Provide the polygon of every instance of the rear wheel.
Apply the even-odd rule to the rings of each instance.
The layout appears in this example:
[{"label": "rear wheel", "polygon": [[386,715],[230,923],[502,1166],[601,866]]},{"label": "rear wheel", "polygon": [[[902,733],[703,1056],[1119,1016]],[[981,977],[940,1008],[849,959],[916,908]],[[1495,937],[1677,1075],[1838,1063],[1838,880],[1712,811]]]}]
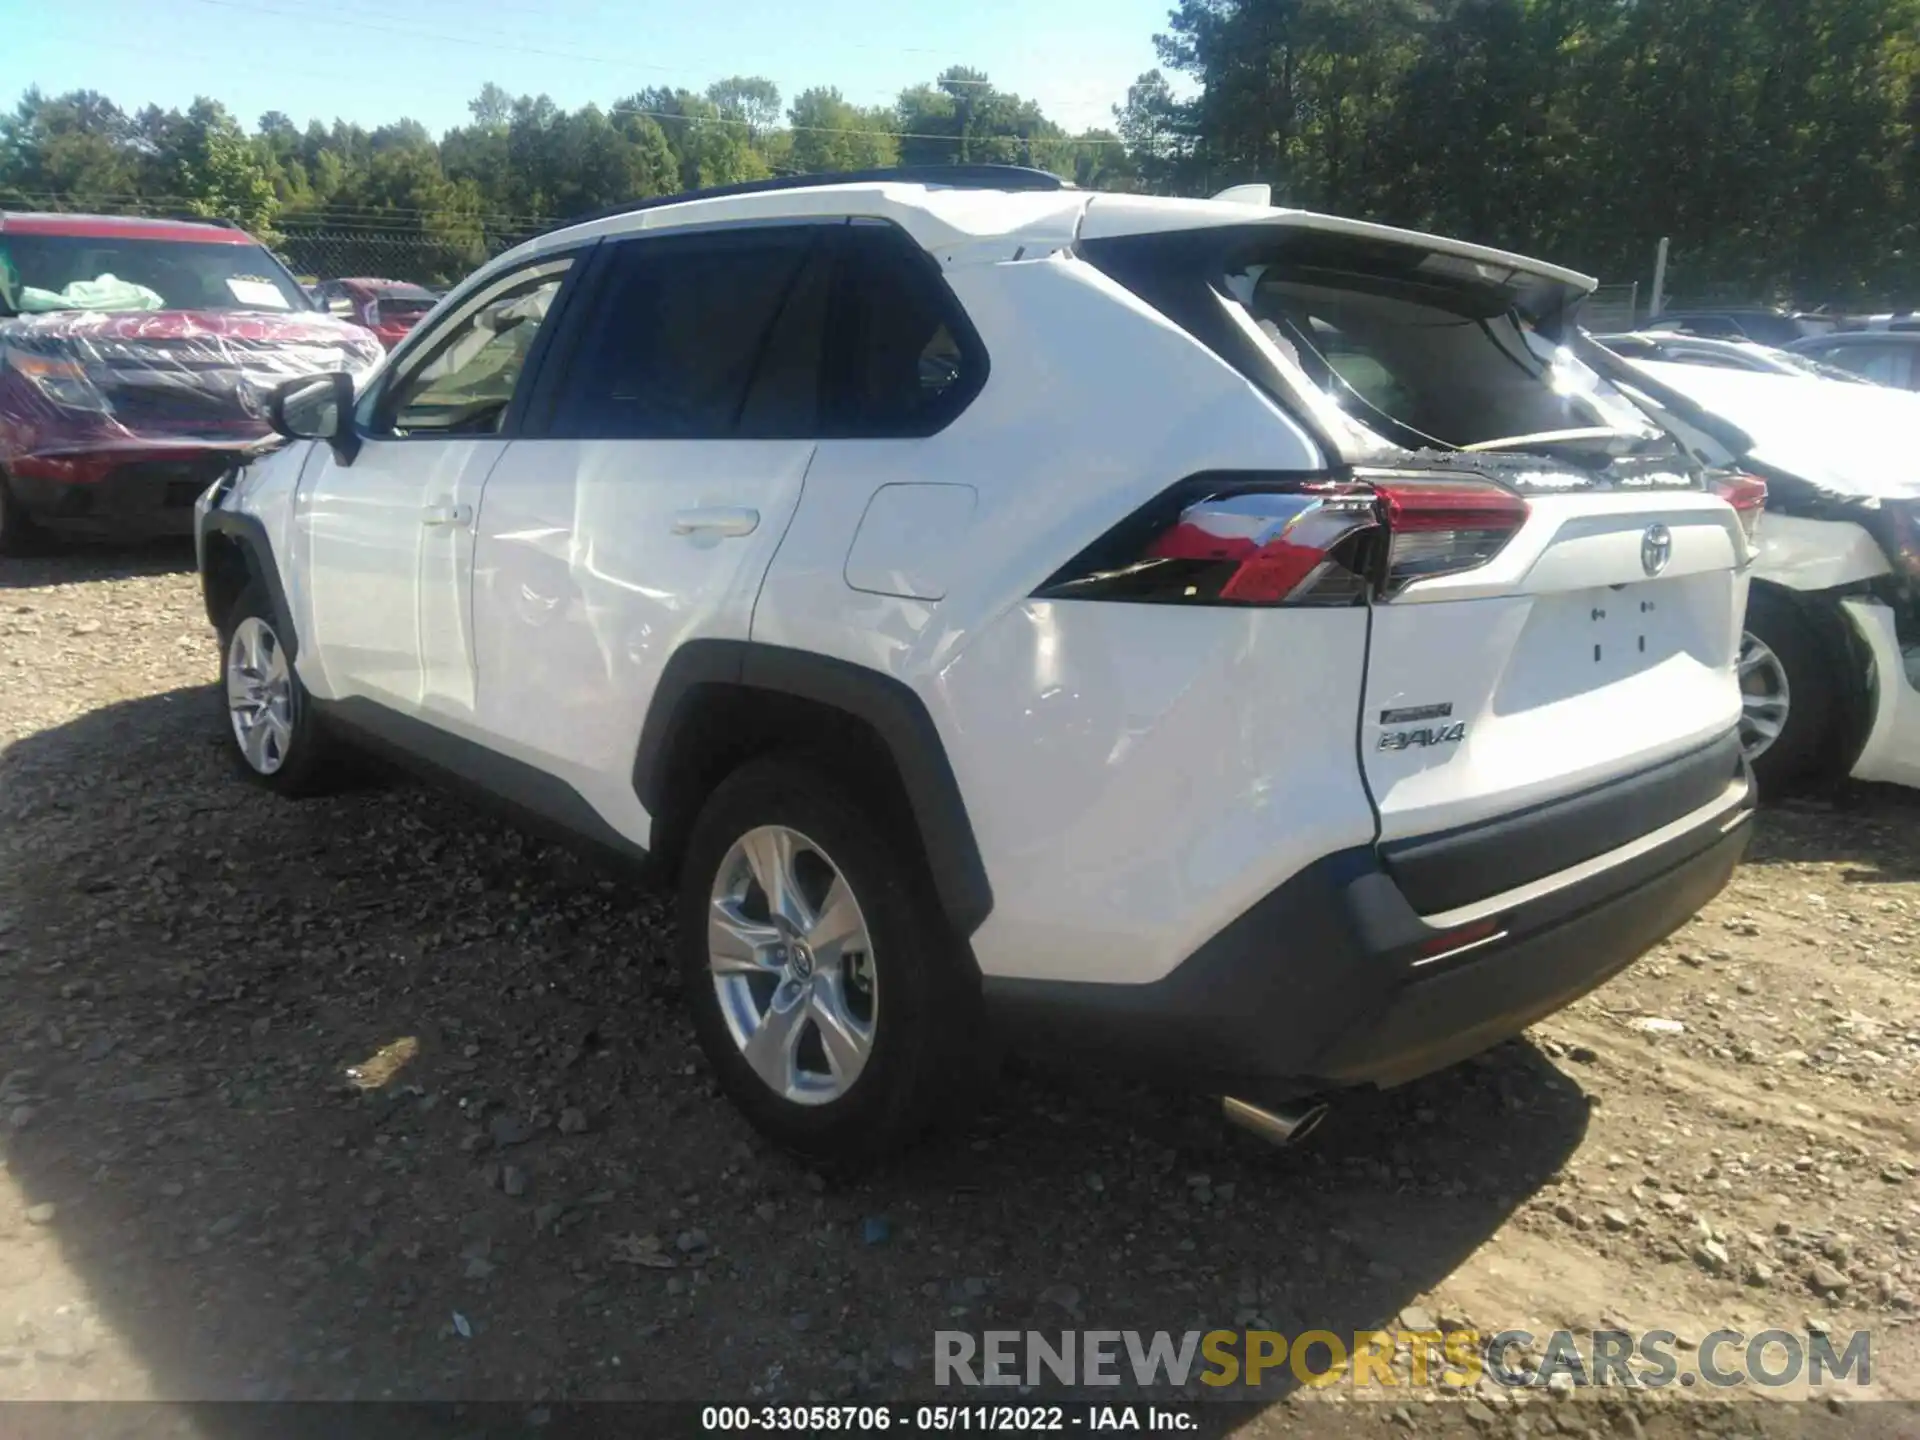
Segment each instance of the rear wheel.
[{"label": "rear wheel", "polygon": [[683,983],[699,1037],[725,1091],[755,1126],[779,1144],[818,1161],[855,1164],[877,1158],[913,1140],[976,1077],[965,1058],[976,1037],[977,990],[914,846],[880,809],[864,802],[825,769],[790,758],[752,761],[717,786],[693,828],[681,876],[678,913]]},{"label": "rear wheel", "polygon": [[237,761],[246,777],[278,793],[294,796],[316,793],[329,787],[339,772],[333,743],[319,722],[296,672],[278,622],[260,589],[251,585],[238,597],[221,629],[222,673],[221,701]]},{"label": "rear wheel", "polygon": [[1738,666],[1742,698],[1741,743],[1765,795],[1780,795],[1833,766],[1832,746],[1838,731],[1840,675],[1821,647],[1815,628],[1793,602],[1756,590],[1750,597]]}]

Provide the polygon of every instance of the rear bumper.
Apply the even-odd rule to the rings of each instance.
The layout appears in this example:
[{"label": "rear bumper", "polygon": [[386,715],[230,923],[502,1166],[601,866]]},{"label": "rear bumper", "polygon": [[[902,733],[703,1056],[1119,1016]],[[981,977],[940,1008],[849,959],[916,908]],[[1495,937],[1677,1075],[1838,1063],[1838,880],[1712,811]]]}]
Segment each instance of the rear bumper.
[{"label": "rear bumper", "polygon": [[194,503],[207,487],[246,456],[242,449],[185,449],[159,455],[132,455],[119,462],[110,456],[33,457],[10,466],[6,481],[13,497],[36,524],[60,532],[121,536],[185,536],[194,533]]},{"label": "rear bumper", "polygon": [[1165,1082],[1265,1100],[1356,1084],[1396,1085],[1469,1057],[1519,1032],[1603,983],[1684,922],[1723,887],[1747,845],[1751,822],[1750,789],[1743,775],[1713,801],[1649,837],[1488,902],[1496,935],[1450,956],[1423,959],[1441,933],[1420,917],[1370,848],[1327,856],[1269,895],[1160,981],[1139,986],[986,978],[989,1012],[1017,1044],[1075,1053]]}]

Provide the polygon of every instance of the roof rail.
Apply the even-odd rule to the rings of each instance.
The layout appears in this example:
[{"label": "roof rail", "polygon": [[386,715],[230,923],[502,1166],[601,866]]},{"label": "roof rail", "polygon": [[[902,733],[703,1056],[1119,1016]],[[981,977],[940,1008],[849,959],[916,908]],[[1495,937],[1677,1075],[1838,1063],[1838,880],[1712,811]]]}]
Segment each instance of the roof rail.
[{"label": "roof rail", "polygon": [[1078,188],[1053,173],[1025,166],[979,163],[937,164],[793,175],[674,193],[616,205],[557,223],[544,233],[617,216],[700,200],[856,183],[899,183],[1009,191],[1053,191]]}]

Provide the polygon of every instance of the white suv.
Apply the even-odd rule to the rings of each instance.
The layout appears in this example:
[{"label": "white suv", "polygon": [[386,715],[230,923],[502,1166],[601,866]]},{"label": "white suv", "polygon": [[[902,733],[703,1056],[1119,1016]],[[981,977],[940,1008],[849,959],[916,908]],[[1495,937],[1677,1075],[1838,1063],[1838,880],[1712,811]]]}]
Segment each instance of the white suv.
[{"label": "white suv", "polygon": [[1243,1122],[1283,1134],[1314,1114],[1302,1097],[1421,1076],[1513,1034],[1620,970],[1721,888],[1745,845],[1750,808],[1734,662],[1761,486],[1714,476],[1712,440],[1629,402],[1558,342],[1590,279],[1488,248],[1260,204],[1087,193],[1032,171],[960,168],[766,184],[651,203],[542,236],[486,266],[440,303],[368,382],[330,376],[283,386],[271,408],[288,445],[208,491],[198,526],[206,604],[223,642],[226,714],[247,772],[286,793],[325,780],[336,741],[369,743],[675,877],[687,999],[720,1080],[757,1125],[792,1148],[835,1159],[886,1150],[968,1085],[983,1028],[1209,1089]]}]

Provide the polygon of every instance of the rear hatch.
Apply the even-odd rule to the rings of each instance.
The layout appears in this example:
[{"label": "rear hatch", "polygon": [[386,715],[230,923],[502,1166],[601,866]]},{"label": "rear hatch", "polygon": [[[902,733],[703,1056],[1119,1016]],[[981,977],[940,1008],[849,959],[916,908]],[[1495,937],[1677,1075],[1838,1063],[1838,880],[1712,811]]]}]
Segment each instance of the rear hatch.
[{"label": "rear hatch", "polygon": [[[1530,494],[1512,535],[1484,565],[1413,581],[1374,600],[1359,747],[1386,854],[1409,869],[1401,878],[1418,909],[1443,910],[1540,877],[1632,841],[1721,797],[1739,773],[1735,663],[1745,585],[1735,576],[1747,543],[1734,511],[1719,497],[1696,489],[1586,489]],[[1511,834],[1506,844],[1483,828],[1503,824]],[[1444,853],[1448,876],[1432,873]],[[1416,868],[1431,884],[1411,885]]]},{"label": "rear hatch", "polygon": [[[1751,532],[1762,490],[1706,471],[1733,458],[1695,435],[1696,454],[1560,343],[1591,282],[1571,272],[1472,246],[1295,212],[1193,207],[1194,224],[1147,226],[1151,204],[1092,202],[1080,252],[1212,348],[1323,438],[1333,480],[1377,495],[1377,523],[1363,543],[1374,550],[1326,552],[1367,569],[1370,643],[1357,739],[1384,856],[1423,913],[1445,912],[1640,838],[1722,797],[1738,777],[1736,658]],[[1222,533],[1220,518],[1196,512],[1199,530]]]}]

